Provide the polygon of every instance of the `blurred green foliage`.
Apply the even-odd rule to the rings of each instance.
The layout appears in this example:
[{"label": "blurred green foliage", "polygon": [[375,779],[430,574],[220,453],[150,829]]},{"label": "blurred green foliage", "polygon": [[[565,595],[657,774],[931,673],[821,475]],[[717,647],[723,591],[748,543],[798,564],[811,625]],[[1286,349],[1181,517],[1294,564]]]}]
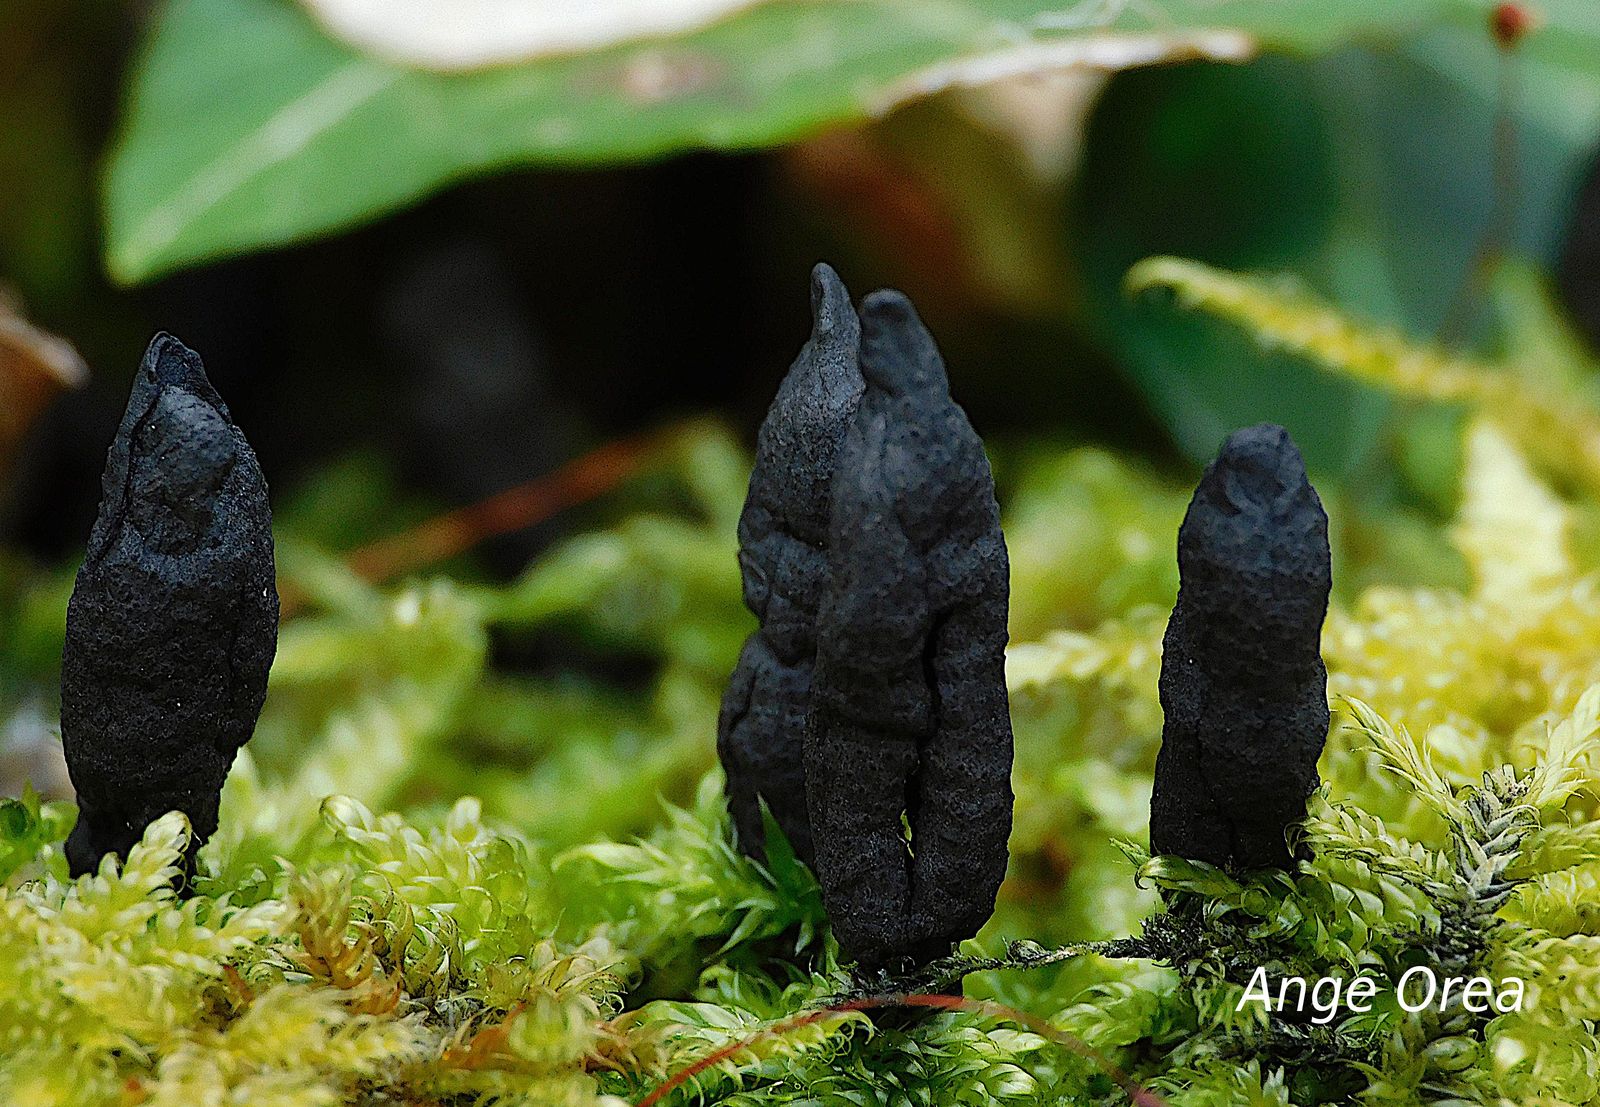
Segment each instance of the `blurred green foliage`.
[{"label": "blurred green foliage", "polygon": [[[266,0],[172,0],[163,7],[132,80],[126,120],[107,181],[108,260],[116,278],[132,282],[199,259],[306,238],[394,209],[449,181],[516,162],[582,163],[651,157],[689,147],[744,148],[788,141],[826,125],[860,120],[924,89],[980,80],[985,73],[1050,69],[1072,62],[1074,41],[1091,50],[1104,30],[1145,37],[1152,46],[1096,53],[1101,66],[1217,52],[1234,59],[1259,45],[1321,51],[1353,37],[1396,34],[1444,17],[1485,19],[1489,5],[1468,0],[1363,0],[1334,5],[1305,0],[1151,0],[1147,3],[1041,3],[1036,0],[969,0],[930,11],[901,3],[764,4],[667,43],[634,44],[463,74],[430,73],[383,62],[333,41],[294,5]],[[1594,62],[1580,48],[1600,42],[1600,27],[1574,2],[1549,14],[1564,60],[1592,79]]]}]

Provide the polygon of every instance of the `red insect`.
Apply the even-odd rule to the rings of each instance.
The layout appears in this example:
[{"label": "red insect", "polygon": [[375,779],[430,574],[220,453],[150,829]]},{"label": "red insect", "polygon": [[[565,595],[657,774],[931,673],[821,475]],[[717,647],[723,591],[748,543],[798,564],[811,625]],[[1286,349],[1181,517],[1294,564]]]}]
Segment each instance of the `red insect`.
[{"label": "red insect", "polygon": [[1491,30],[1499,46],[1503,49],[1514,48],[1531,31],[1538,25],[1538,19],[1533,10],[1524,5],[1516,3],[1501,3],[1492,11],[1490,23]]}]

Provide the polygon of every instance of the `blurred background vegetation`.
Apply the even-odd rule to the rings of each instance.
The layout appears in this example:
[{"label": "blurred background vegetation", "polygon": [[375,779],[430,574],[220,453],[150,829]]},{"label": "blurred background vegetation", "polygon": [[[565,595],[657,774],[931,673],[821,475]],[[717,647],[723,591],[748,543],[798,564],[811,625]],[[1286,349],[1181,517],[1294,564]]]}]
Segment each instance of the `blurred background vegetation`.
[{"label": "blurred background vegetation", "polygon": [[0,792],[62,790],[52,690],[65,596],[98,499],[99,470],[140,352],[153,330],[169,329],[196,348],[257,449],[273,488],[289,621],[255,757],[262,778],[352,792],[372,803],[440,803],[468,790],[529,832],[569,843],[649,825],[658,793],[685,800],[711,757],[715,703],[749,621],[739,604],[732,538],[755,426],[807,327],[806,273],[830,259],[858,295],[886,283],[909,291],[944,347],[957,395],[993,447],[1016,565],[1015,638],[1096,623],[1175,588],[1170,550],[1184,486],[1229,428],[1269,418],[1294,432],[1335,517],[1342,594],[1373,582],[1457,584],[1465,571],[1442,531],[1459,498],[1462,413],[1387,397],[1155,296],[1126,296],[1126,270],[1150,254],[1176,254],[1234,269],[1286,271],[1343,308],[1411,335],[1504,357],[1507,318],[1571,319],[1591,344],[1600,334],[1600,8],[1588,0],[1546,0],[1521,10],[1533,29],[1508,48],[1484,0],[950,0],[770,0],[662,37],[617,20],[594,45],[456,71],[363,51],[328,0],[5,0],[0,18],[0,575]]}]

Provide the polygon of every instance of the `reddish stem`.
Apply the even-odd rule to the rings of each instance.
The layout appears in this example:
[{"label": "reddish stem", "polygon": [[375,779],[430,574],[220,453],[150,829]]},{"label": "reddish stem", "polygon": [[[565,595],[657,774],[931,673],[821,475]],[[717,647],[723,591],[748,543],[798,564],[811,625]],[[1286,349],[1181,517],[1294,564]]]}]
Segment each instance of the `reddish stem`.
[{"label": "reddish stem", "polygon": [[813,1024],[832,1014],[888,1007],[919,1007],[984,1014],[1019,1023],[1035,1033],[1092,1061],[1128,1094],[1133,1107],[1165,1107],[1164,1101],[1139,1085],[1110,1060],[1074,1036],[1056,1028],[1038,1016],[996,1002],[935,994],[908,994],[859,998],[808,1011],[771,1025],[745,1038],[716,1050],[679,1071],[640,1100],[636,1107],[654,1107],[693,1078],[746,1050],[759,1041],[784,1035],[796,1029]]},{"label": "reddish stem", "polygon": [[416,527],[359,548],[348,555],[348,564],[357,574],[376,584],[462,553],[486,539],[531,527],[563,510],[588,501],[611,490],[636,473],[663,438],[659,431],[607,443],[570,461],[551,472],[466,507],[436,517]]},{"label": "reddish stem", "polygon": [[1538,26],[1533,12],[1522,4],[1502,3],[1491,14],[1488,28],[1498,50],[1498,79],[1490,154],[1493,178],[1490,214],[1471,261],[1456,290],[1455,295],[1438,333],[1439,342],[1447,347],[1463,340],[1472,305],[1500,257],[1509,249],[1515,236],[1520,187],[1515,110],[1520,96],[1517,52],[1524,38]]}]

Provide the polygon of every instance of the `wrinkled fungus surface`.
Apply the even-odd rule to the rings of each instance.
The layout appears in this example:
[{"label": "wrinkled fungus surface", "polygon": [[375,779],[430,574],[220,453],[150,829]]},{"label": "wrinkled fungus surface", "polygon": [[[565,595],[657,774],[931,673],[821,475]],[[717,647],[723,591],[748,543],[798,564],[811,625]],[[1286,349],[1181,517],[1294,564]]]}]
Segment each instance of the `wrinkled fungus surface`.
[{"label": "wrinkled fungus surface", "polygon": [[952,398],[940,353],[907,298],[895,291],[873,292],[857,314],[835,272],[821,264],[813,271],[813,334],[785,379],[760,431],[756,462],[740,526],[740,561],[746,602],[762,623],[746,644],[722,705],[718,742],[737,839],[745,852],[758,857],[763,840],[762,802],[818,877],[840,947],[867,971],[927,963],[979,929],[989,916],[1005,870],[1012,809],[1012,738],[1004,672],[1010,573],[991,473],[981,440]]},{"label": "wrinkled fungus surface", "polygon": [[1151,807],[1151,849],[1234,869],[1290,866],[1285,829],[1305,816],[1305,801],[1318,784],[1316,764],[1328,734],[1327,674],[1319,648],[1331,583],[1327,517],[1306,473],[1299,451],[1283,427],[1263,424],[1234,432],[1205,471],[1178,534],[1180,592],[1165,634],[1159,689],[1164,723]]},{"label": "wrinkled fungus surface", "polygon": [[816,617],[829,572],[827,546],[836,453],[864,388],[858,364],[859,324],[847,290],[832,268],[820,263],[812,273],[813,332],[783,381],[759,431],[756,459],[739,525],[740,563],[744,600],[761,624],[747,640],[721,705],[717,748],[726,773],[728,799],[738,842],[747,854],[759,856],[765,840],[760,804],[764,800],[799,857],[811,864],[814,855],[806,801],[803,748],[816,648]]},{"label": "wrinkled fungus surface", "polygon": [[220,790],[238,749],[250,738],[263,703],[279,625],[267,487],[253,451],[208,380],[199,357],[172,336],[160,334],[146,352],[104,471],[102,503],[68,609],[62,672],[62,728],[65,751],[81,814],[66,848],[73,873],[90,872],[107,852],[124,856],[153,820],[171,809],[187,814],[198,846],[216,829]]},{"label": "wrinkled fungus surface", "polygon": [[907,299],[896,291],[868,295],[862,306],[861,369],[867,388],[839,451],[829,534],[829,577],[818,619],[818,656],[805,753],[809,810],[824,901],[841,947],[867,968],[940,957],[986,922],[1005,871],[1012,810],[1012,735],[1004,676],[1009,570],[990,468],[979,437],[951,397],[940,353]]}]

